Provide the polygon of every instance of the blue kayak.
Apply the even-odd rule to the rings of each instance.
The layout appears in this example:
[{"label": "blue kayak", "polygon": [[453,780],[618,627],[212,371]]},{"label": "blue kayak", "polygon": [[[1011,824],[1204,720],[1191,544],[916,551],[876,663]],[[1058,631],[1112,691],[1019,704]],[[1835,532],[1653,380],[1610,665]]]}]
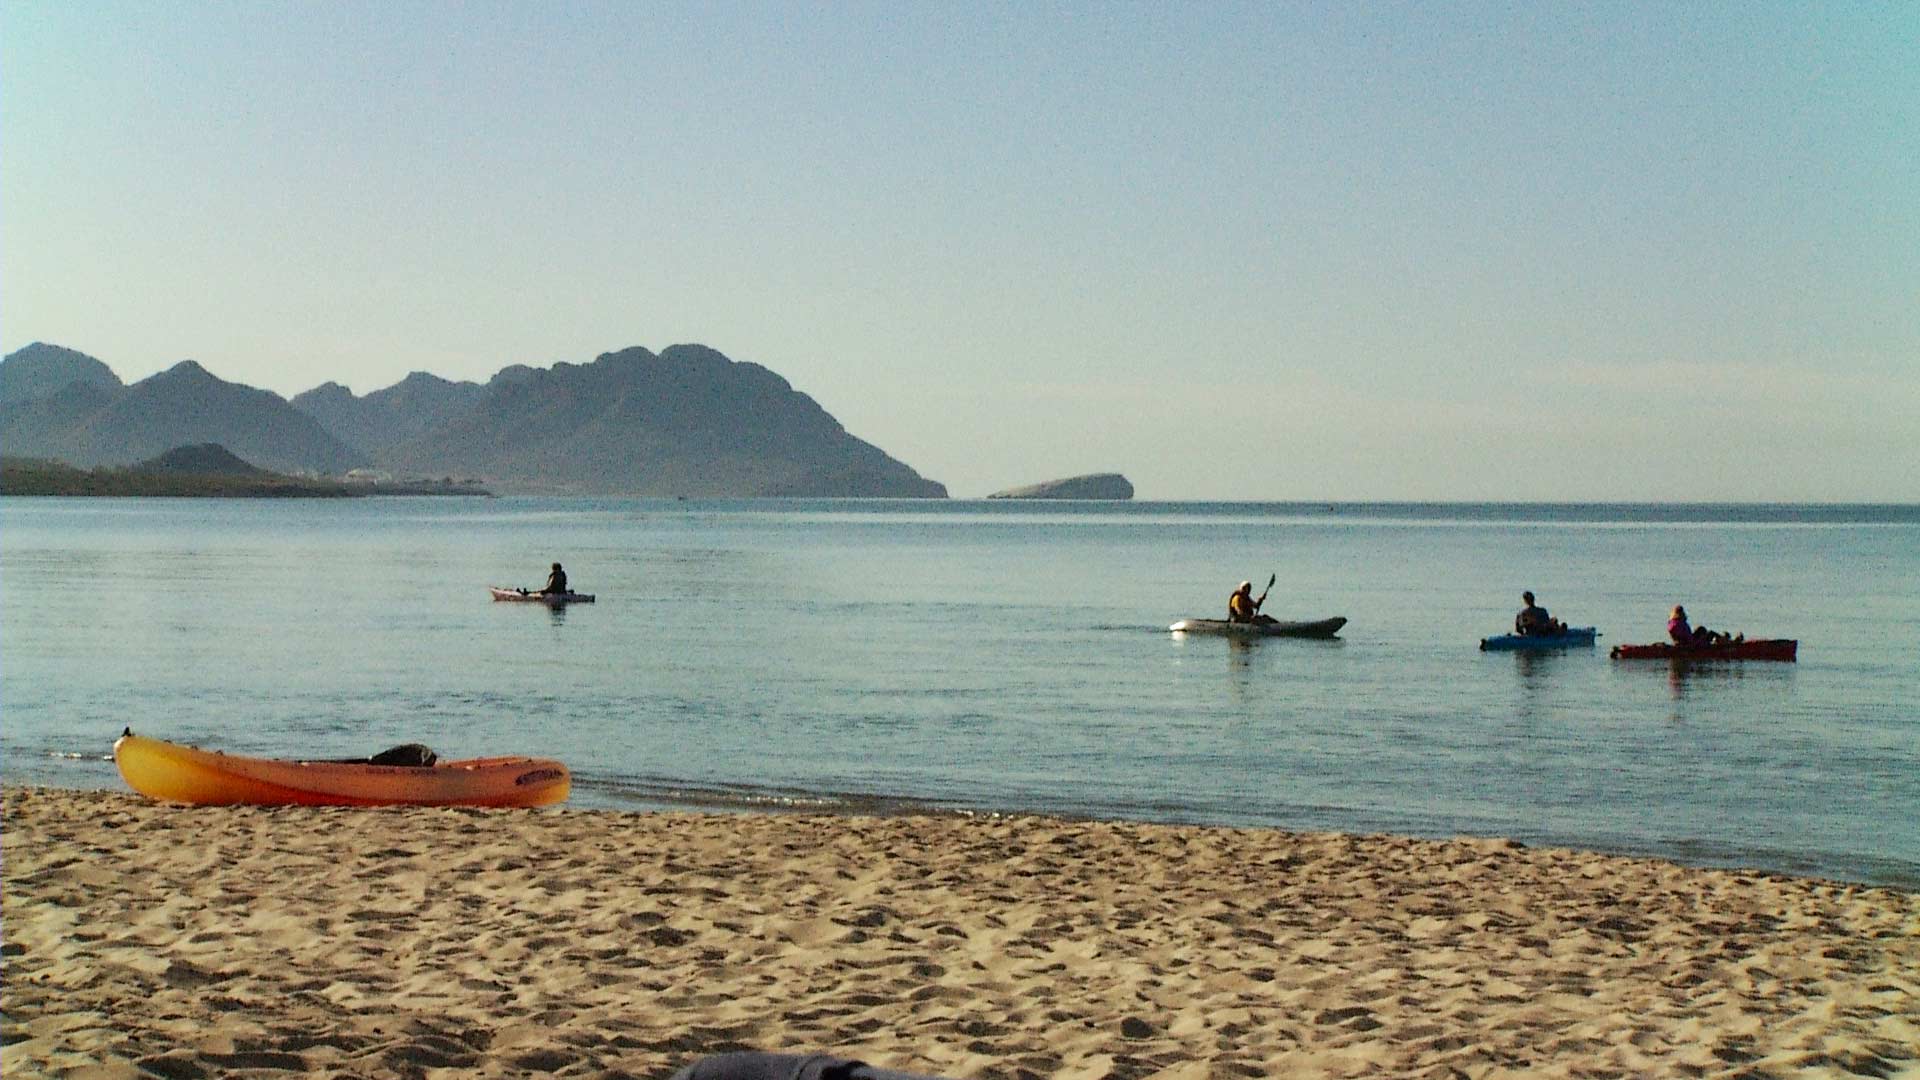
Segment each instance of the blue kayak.
[{"label": "blue kayak", "polygon": [[1480,650],[1485,651],[1530,650],[1594,646],[1598,631],[1593,627],[1569,627],[1565,633],[1556,635],[1501,635],[1481,639]]}]

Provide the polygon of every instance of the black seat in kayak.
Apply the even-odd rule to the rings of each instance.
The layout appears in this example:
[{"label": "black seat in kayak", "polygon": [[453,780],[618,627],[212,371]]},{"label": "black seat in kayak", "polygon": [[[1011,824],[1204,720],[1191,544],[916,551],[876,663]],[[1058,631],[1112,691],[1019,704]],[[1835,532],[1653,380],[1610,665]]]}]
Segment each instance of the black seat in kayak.
[{"label": "black seat in kayak", "polygon": [[363,759],[341,759],[340,763],[411,767],[431,767],[437,763],[437,753],[423,744],[402,744]]},{"label": "black seat in kayak", "polygon": [[684,1067],[673,1075],[672,1080],[941,1080],[937,1077],[876,1068],[859,1061],[822,1054],[806,1055],[744,1051],[709,1056]]}]

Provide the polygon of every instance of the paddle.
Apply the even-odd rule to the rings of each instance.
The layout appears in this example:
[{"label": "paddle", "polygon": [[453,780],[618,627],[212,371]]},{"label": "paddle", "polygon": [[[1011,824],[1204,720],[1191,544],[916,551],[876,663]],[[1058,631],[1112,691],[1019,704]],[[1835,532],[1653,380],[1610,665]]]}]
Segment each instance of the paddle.
[{"label": "paddle", "polygon": [[1259,597],[1253,604],[1257,611],[1263,604],[1269,593],[1271,588],[1277,579],[1277,572],[1270,575],[1269,581]]}]

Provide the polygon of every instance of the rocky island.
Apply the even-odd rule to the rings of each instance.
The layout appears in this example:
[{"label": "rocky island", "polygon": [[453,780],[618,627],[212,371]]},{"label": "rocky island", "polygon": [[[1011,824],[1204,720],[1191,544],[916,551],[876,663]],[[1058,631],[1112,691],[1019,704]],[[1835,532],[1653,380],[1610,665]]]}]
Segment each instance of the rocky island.
[{"label": "rocky island", "polygon": [[1003,490],[986,496],[991,499],[1126,500],[1134,496],[1134,487],[1123,475],[1116,473],[1098,473],[1072,477]]}]

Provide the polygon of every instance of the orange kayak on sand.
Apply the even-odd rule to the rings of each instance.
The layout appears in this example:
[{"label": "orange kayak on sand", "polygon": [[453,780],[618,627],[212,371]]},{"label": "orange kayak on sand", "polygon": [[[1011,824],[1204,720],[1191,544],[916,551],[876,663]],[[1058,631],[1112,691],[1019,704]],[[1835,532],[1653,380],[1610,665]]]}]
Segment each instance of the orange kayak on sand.
[{"label": "orange kayak on sand", "polygon": [[134,790],[151,798],[200,805],[286,805],[538,807],[565,802],[570,792],[570,772],[560,761],[529,757],[501,757],[442,762],[427,766],[380,765],[358,762],[294,761],[232,755],[135,735],[128,730],[114,743],[114,758],[121,775]]}]

